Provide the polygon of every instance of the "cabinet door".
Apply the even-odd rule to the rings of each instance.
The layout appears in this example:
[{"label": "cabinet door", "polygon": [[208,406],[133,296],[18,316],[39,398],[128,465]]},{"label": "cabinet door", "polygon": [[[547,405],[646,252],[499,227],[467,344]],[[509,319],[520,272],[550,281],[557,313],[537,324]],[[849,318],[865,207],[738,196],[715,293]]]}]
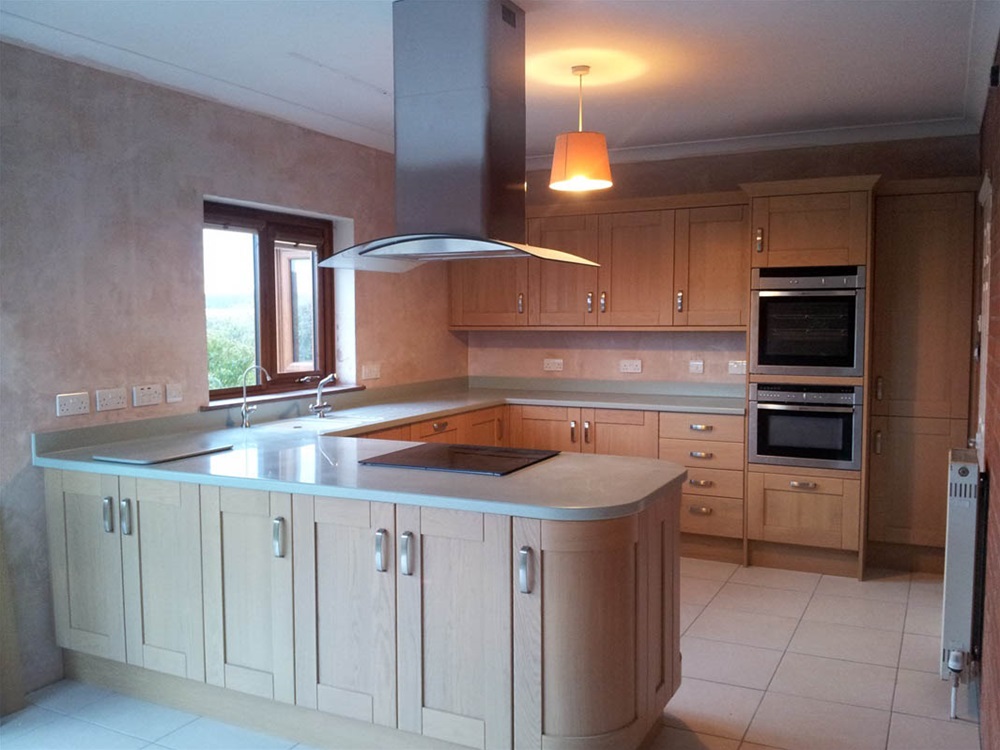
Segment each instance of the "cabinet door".
[{"label": "cabinet door", "polygon": [[875,386],[871,412],[884,415],[960,419],[967,418],[971,359],[973,242],[974,238],[974,200],[971,194],[962,193],[942,195],[916,195],[881,197],[876,203],[877,221],[874,272],[874,301],[872,371]]},{"label": "cabinet door", "polygon": [[294,683],[291,503],[290,494],[203,486],[201,490],[206,660],[206,679],[208,683],[287,703],[294,703]]},{"label": "cabinet door", "polygon": [[45,470],[45,492],[57,644],[65,648],[123,662],[126,656],[121,544],[118,532],[118,480],[113,476],[54,470]]},{"label": "cabinet door", "polygon": [[527,259],[505,259],[460,260],[449,263],[451,303],[451,321],[453,325],[480,326],[518,326],[527,324],[527,298],[528,288]]},{"label": "cabinet door", "polygon": [[511,541],[510,518],[478,513],[397,505],[398,622],[398,728],[473,748],[508,748],[512,747],[511,622]]},{"label": "cabinet door", "polygon": [[398,427],[386,428],[357,436],[372,439],[400,440],[405,441],[410,440],[410,425],[403,425]]},{"label": "cabinet door", "polygon": [[524,448],[548,450],[557,450],[567,452],[580,452],[583,438],[583,428],[580,409],[573,407],[550,407],[519,405],[510,407],[513,446]]},{"label": "cabinet door", "polygon": [[959,420],[873,416],[871,422],[868,538],[873,541],[944,547],[946,534],[948,457],[949,449],[964,447],[967,439],[967,420]]},{"label": "cabinet door", "polygon": [[673,294],[674,211],[644,211],[640,212],[602,215],[599,220],[600,232],[600,261],[598,303],[598,321],[600,325],[627,326],[668,326],[672,324]]},{"label": "cabinet door", "polygon": [[462,435],[466,418],[466,414],[456,414],[416,423],[410,425],[410,440],[424,442],[459,443],[463,442]]},{"label": "cabinet door", "polygon": [[[597,295],[598,268],[579,265],[533,259],[529,262],[529,286],[530,290],[529,321],[531,325],[578,325],[597,324]],[[589,260],[598,262],[598,216],[582,215],[534,218],[528,221],[528,244],[569,252]]]},{"label": "cabinet door", "polygon": [[715,207],[677,210],[676,215],[676,237],[674,271],[674,303],[673,324],[680,326],[705,326],[746,325],[748,321],[748,264],[745,249],[749,210],[747,206],[721,206]]},{"label": "cabinet door", "polygon": [[747,479],[747,538],[773,542],[850,550],[857,550],[859,545],[860,480],[803,475],[775,474],[748,472]]},{"label": "cabinet door", "polygon": [[762,266],[864,265],[867,261],[870,229],[869,212],[870,194],[866,191],[837,192],[756,197],[752,201],[752,222],[751,231],[754,236],[751,264],[755,267]]},{"label": "cabinet door", "polygon": [[199,493],[197,485],[121,476],[119,513],[126,630],[126,654],[128,663],[181,677],[205,681],[205,667],[202,591],[202,572]]},{"label": "cabinet door", "polygon": [[583,425],[583,438],[582,451],[604,455],[614,455],[656,458],[658,451],[658,413],[633,410],[592,409],[583,409],[581,414]]},{"label": "cabinet door", "polygon": [[369,723],[396,726],[396,639],[395,587],[396,566],[393,556],[395,533],[394,508],[391,504],[295,495],[295,548],[294,552],[296,660],[296,704]]},{"label": "cabinet door", "polygon": [[474,411],[466,414],[465,432],[461,442],[474,445],[499,446],[504,444],[504,426],[506,411],[506,407],[496,407]]}]

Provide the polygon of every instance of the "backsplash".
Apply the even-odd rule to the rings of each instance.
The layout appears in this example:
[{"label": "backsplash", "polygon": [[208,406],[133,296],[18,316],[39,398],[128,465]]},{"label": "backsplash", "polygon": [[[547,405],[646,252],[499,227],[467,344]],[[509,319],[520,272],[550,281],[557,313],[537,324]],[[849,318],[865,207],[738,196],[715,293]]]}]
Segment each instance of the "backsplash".
[{"label": "backsplash", "polygon": [[[745,333],[736,332],[631,332],[473,331],[468,333],[469,377],[517,377],[567,379],[642,381],[686,381],[704,383],[744,384],[744,374],[728,374],[729,361],[746,361]],[[641,360],[641,373],[620,373],[620,360]],[[562,359],[562,371],[545,371],[542,366],[546,359]],[[703,371],[700,375],[689,371],[691,361],[703,362]]]}]

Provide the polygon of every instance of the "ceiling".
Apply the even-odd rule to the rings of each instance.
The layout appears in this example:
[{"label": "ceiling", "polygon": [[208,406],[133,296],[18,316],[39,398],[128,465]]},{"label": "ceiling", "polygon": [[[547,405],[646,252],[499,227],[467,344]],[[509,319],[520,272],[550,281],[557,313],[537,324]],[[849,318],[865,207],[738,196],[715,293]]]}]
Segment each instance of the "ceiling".
[{"label": "ceiling", "polygon": [[[802,146],[978,133],[1000,27],[1000,0],[520,0],[526,16],[527,151],[529,168],[545,168],[556,133],[577,128],[577,80],[569,68],[586,63],[593,69],[584,81],[584,127],[604,131],[615,162]],[[84,64],[123,73],[387,151],[393,148],[391,0],[4,0],[0,6],[0,38]]]}]

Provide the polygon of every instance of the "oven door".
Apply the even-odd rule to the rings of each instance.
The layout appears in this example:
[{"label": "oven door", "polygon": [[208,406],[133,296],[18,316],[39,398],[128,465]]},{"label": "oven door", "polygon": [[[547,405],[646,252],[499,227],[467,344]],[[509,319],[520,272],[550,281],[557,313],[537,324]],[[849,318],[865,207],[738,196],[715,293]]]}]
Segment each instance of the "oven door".
[{"label": "oven door", "polygon": [[750,401],[749,462],[780,465],[853,470],[859,470],[861,466],[861,406],[817,406],[761,403]]},{"label": "oven door", "polygon": [[865,291],[858,290],[779,291],[754,290],[751,311],[751,372],[763,374],[799,374],[829,376],[861,376],[863,372],[863,343]]}]

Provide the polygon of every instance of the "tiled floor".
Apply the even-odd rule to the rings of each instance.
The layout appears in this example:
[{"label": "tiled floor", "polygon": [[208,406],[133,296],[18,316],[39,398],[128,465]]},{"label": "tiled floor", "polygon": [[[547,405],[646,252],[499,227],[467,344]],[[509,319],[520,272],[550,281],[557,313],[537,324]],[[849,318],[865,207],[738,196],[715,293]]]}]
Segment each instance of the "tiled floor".
[{"label": "tiled floor", "polygon": [[[960,720],[949,722],[950,686],[937,675],[941,589],[940,577],[891,573],[862,584],[852,579],[684,559],[681,566],[682,686],[665,710],[665,726],[649,750],[960,750],[979,750],[978,723],[969,714],[964,686],[960,694]],[[306,746],[127,697],[84,684],[64,680],[29,696],[32,706],[0,723],[1,750],[61,750],[164,748],[182,750],[307,750]]]}]

